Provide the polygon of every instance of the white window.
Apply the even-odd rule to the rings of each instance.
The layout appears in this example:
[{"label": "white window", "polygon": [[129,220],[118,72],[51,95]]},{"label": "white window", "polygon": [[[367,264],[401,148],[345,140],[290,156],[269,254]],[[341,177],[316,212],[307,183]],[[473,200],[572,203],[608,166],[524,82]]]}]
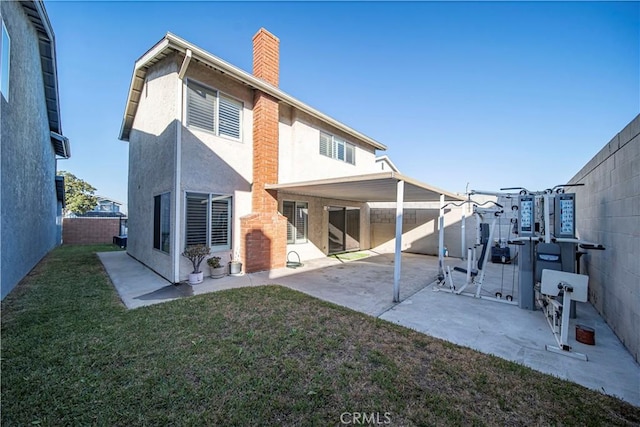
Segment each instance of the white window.
[{"label": "white window", "polygon": [[219,136],[223,136],[241,141],[242,117],[243,104],[242,103],[219,92],[189,80],[187,84],[186,117],[187,127],[193,127],[211,132]]},{"label": "white window", "polygon": [[355,164],[355,146],[341,139],[326,133],[320,131],[320,136],[319,153],[322,155],[346,162],[350,164]]},{"label": "white window", "polygon": [[306,243],[308,240],[308,202],[283,201],[283,215],[288,219],[287,228],[287,243],[291,244],[302,243]]},{"label": "white window", "polygon": [[1,23],[0,55],[0,92],[8,103],[9,97],[9,88],[10,66],[10,47],[11,41],[6,27],[3,20]]},{"label": "white window", "polygon": [[154,197],[154,248],[164,252],[169,253],[170,245],[170,193],[164,193]]},{"label": "white window", "polygon": [[230,249],[231,245],[231,226],[232,222],[231,211],[231,197],[222,195],[213,194],[187,193],[186,200],[186,228],[185,247],[201,244],[219,250]]}]

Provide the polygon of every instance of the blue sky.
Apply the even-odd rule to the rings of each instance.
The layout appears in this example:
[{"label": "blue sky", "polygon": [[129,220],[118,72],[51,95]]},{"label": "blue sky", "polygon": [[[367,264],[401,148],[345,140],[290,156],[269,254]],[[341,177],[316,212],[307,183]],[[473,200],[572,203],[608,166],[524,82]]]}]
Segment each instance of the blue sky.
[{"label": "blue sky", "polygon": [[72,159],[59,161],[59,169],[71,172],[95,186],[98,194],[127,202],[128,143],[117,140],[134,62],[169,31],[245,70],[251,71],[251,37],[262,26],[280,38],[280,87],[289,94],[388,146],[386,153],[404,174],[450,191],[464,192],[468,182],[470,189],[496,190],[506,186],[522,186],[534,190],[565,183],[640,111],[640,2],[139,2],[83,2],[49,1],[45,4],[56,35],[63,132],[72,142]]}]

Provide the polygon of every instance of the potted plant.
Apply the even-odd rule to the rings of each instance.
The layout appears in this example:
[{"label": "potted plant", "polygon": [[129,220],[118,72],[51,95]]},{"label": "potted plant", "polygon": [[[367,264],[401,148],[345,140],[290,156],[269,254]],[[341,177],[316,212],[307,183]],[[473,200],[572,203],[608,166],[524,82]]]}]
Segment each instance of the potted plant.
[{"label": "potted plant", "polygon": [[208,259],[207,258],[207,263],[210,268],[211,273],[210,277],[215,279],[224,277],[226,274],[226,268],[220,264],[221,257],[214,256]]},{"label": "potted plant", "polygon": [[197,284],[202,282],[204,274],[200,269],[200,265],[205,258],[210,252],[210,247],[203,245],[194,245],[186,248],[182,255],[189,259],[193,266],[193,271],[189,275],[189,284]]},{"label": "potted plant", "polygon": [[241,274],[242,270],[242,262],[240,261],[240,257],[238,252],[235,252],[232,256],[231,254],[231,259],[229,263],[229,271],[231,275],[237,275]]}]

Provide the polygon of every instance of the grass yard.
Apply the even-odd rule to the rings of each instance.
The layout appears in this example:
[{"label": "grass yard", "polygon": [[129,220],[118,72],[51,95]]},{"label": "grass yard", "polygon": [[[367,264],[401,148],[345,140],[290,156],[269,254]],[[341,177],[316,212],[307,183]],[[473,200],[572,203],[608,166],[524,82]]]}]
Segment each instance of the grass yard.
[{"label": "grass yard", "polygon": [[361,414],[386,425],[640,425],[640,409],[621,401],[498,358],[467,349],[276,286],[229,290],[127,311],[121,303],[94,251],[116,249],[109,246],[64,246],[53,251],[2,303],[2,425],[278,425],[323,426],[363,420]]}]

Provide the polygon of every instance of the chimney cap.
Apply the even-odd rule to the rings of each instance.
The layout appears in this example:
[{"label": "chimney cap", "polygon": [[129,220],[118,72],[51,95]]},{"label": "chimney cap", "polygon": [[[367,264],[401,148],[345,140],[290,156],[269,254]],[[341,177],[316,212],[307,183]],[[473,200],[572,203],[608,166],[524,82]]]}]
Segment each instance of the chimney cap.
[{"label": "chimney cap", "polygon": [[276,41],[279,42],[279,38],[269,31],[263,27],[261,27],[256,33],[253,37],[252,40],[254,40],[262,34],[264,34],[272,38]]}]

